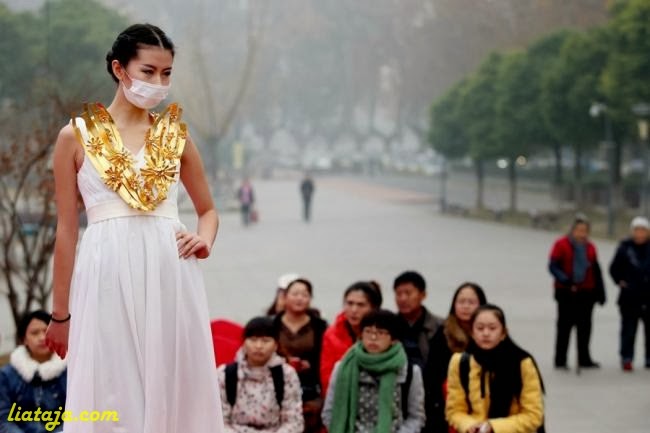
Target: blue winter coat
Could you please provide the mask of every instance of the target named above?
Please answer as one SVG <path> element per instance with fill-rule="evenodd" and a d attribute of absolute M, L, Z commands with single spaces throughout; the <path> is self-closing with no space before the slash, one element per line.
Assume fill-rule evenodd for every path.
<path fill-rule="evenodd" d="M 18 409 L 23 414 L 27 411 L 55 411 L 59 410 L 62 416 L 66 397 L 66 380 L 67 376 L 66 363 L 54 354 L 51 360 L 40 364 L 32 359 L 25 346 L 18 346 L 11 355 L 9 364 L 0 369 L 0 433 L 49 433 L 45 422 L 27 421 L 9 421 L 8 417 L 16 418 Z M 53 431 L 58 432 L 62 431 L 62 425 L 58 425 Z"/>

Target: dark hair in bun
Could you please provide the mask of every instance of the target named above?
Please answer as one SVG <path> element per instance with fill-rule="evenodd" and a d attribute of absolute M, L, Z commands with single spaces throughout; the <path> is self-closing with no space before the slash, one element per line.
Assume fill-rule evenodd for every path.
<path fill-rule="evenodd" d="M 175 53 L 174 45 L 168 37 L 159 27 L 149 24 L 134 24 L 129 27 L 119 34 L 106 56 L 106 62 L 107 70 L 115 82 L 119 82 L 118 78 L 114 75 L 112 68 L 112 60 L 118 60 L 122 66 L 126 66 L 130 60 L 136 57 L 138 49 L 148 46 L 156 46 L 170 51 L 173 57 Z"/>
<path fill-rule="evenodd" d="M 360 281 L 355 283 L 348 287 L 344 293 L 344 301 L 352 292 L 362 292 L 368 301 L 371 305 L 373 309 L 378 309 L 381 307 L 383 300 L 382 294 L 380 286 L 377 282 L 373 281 Z"/>

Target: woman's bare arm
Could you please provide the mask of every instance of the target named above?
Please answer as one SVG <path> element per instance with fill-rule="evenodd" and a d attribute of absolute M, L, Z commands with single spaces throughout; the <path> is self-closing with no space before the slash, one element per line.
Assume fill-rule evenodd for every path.
<path fill-rule="evenodd" d="M 181 179 L 193 203 L 198 216 L 197 236 L 183 231 L 176 236 L 179 244 L 179 255 L 186 258 L 195 255 L 199 258 L 207 258 L 216 237 L 219 225 L 219 217 L 212 198 L 199 152 L 191 138 L 188 136 L 186 144 L 181 161 Z"/>
<path fill-rule="evenodd" d="M 72 127 L 68 125 L 61 130 L 56 143 L 53 156 L 53 166 L 55 185 L 55 196 L 57 211 L 57 218 L 56 239 L 54 253 L 53 288 L 53 317 L 57 319 L 65 319 L 69 313 L 69 295 L 79 230 L 78 215 L 78 192 L 76 180 L 77 174 L 75 159 L 79 146 Z M 67 352 L 68 326 L 67 322 L 63 324 L 51 322 L 47 335 L 48 345 L 63 358 Z"/>

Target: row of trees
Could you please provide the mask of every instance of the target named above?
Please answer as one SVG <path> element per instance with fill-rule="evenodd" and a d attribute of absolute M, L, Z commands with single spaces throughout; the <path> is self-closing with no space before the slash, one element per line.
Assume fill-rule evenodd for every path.
<path fill-rule="evenodd" d="M 483 208 L 483 188 L 486 162 L 498 159 L 507 159 L 510 185 L 510 210 L 517 211 L 517 162 L 535 155 L 552 154 L 555 159 L 554 184 L 560 185 L 566 181 L 563 171 L 562 149 L 570 147 L 575 158 L 573 178 L 574 196 L 578 204 L 582 204 L 583 165 L 585 154 L 592 152 L 603 139 L 603 114 L 611 122 L 615 161 L 611 166 L 616 187 L 620 187 L 622 154 L 624 143 L 637 140 L 636 119 L 630 107 L 643 101 L 650 102 L 650 0 L 629 0 L 615 2 L 610 10 L 611 18 L 607 24 L 584 31 L 558 31 L 535 41 L 524 50 L 491 53 L 482 63 L 477 70 L 457 83 L 432 105 L 429 141 L 438 152 L 451 159 L 470 157 L 475 168 L 478 185 L 476 208 Z M 606 111 L 598 117 L 590 116 L 590 108 L 595 101 L 605 105 Z"/>
<path fill-rule="evenodd" d="M 15 13 L 0 3 L 0 114 L 0 295 L 6 298 L 13 318 L 16 323 L 23 314 L 36 306 L 45 307 L 51 291 L 50 259 L 54 248 L 55 232 L 55 207 L 50 155 L 59 130 L 68 120 L 71 113 L 78 111 L 83 100 L 99 100 L 110 101 L 115 87 L 98 60 L 103 58 L 117 33 L 127 26 L 126 21 L 119 15 L 94 1 L 84 0 L 61 0 L 46 3 L 39 11 Z"/>
<path fill-rule="evenodd" d="M 134 2 L 103 0 L 105 4 L 128 5 L 127 12 L 137 19 L 159 23 L 180 47 L 174 68 L 174 96 L 180 98 L 196 141 L 203 146 L 202 152 L 209 174 L 227 165 L 227 143 L 242 139 L 242 131 L 252 131 L 268 151 L 278 132 L 286 132 L 304 147 L 320 139 L 332 148 L 339 141 L 353 141 L 361 151 L 363 142 L 379 142 L 385 148 L 413 133 L 426 142 L 429 103 L 458 77 L 471 71 L 485 54 L 497 47 L 520 45 L 559 26 L 581 27 L 604 22 L 606 18 L 605 0 L 581 0 L 577 2 L 562 0 L 495 0 L 487 2 L 472 0 L 290 0 L 281 1 L 263 0 L 207 2 L 203 0 L 141 0 Z"/>

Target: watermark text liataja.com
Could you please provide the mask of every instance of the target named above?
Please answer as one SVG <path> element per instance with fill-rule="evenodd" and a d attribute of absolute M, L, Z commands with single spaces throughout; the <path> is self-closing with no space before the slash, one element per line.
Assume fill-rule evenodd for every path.
<path fill-rule="evenodd" d="M 63 407 L 59 407 L 58 410 L 47 410 L 43 411 L 40 407 L 33 411 L 22 411 L 22 408 L 14 403 L 13 404 L 6 420 L 10 422 L 43 422 L 47 431 L 52 431 L 63 422 L 119 422 L 119 417 L 116 411 L 81 411 L 78 416 L 74 416 L 71 411 L 63 411 Z"/>

